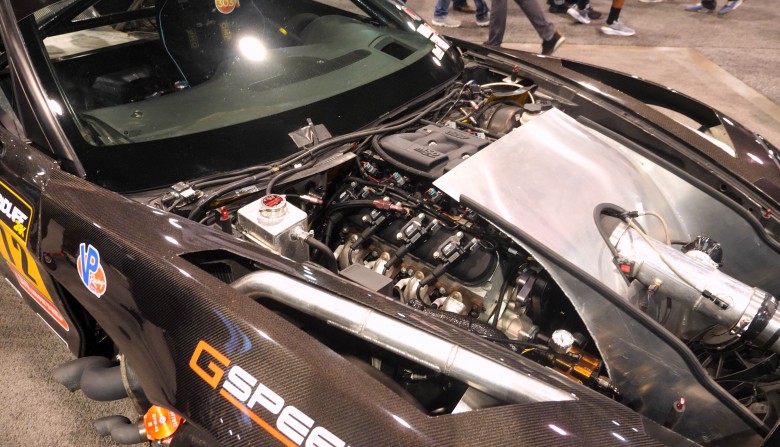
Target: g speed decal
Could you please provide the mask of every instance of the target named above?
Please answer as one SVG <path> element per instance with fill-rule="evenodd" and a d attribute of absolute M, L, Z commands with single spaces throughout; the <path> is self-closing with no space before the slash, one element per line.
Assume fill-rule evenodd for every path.
<path fill-rule="evenodd" d="M 98 250 L 90 244 L 81 243 L 79 247 L 79 255 L 77 261 L 77 269 L 81 280 L 87 289 L 99 298 L 105 293 L 107 285 L 105 273 L 100 261 L 100 255 Z"/>
<path fill-rule="evenodd" d="M 202 339 L 195 348 L 189 364 L 190 368 L 210 386 L 215 389 L 219 388 L 219 394 L 263 429 L 287 447 L 304 446 L 308 447 L 345 447 L 346 443 L 300 410 L 286 402 L 281 396 L 266 386 L 244 369 L 235 364 L 229 368 L 231 360 Z M 270 413 L 275 420 L 274 425 L 260 417 L 255 411 L 255 407 Z"/>

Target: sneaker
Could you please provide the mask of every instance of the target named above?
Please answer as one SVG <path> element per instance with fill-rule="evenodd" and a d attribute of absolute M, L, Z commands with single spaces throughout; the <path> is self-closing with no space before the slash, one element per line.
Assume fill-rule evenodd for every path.
<path fill-rule="evenodd" d="M 732 11 L 740 6 L 743 2 L 743 0 L 731 0 L 727 2 L 727 4 L 718 11 L 718 15 L 722 15 Z"/>
<path fill-rule="evenodd" d="M 635 35 L 635 30 L 628 27 L 618 20 L 616 20 L 611 24 L 605 24 L 601 26 L 601 32 L 607 35 L 620 36 L 631 36 Z"/>
<path fill-rule="evenodd" d="M 477 18 L 476 21 L 476 25 L 479 27 L 488 27 L 490 23 L 490 15 L 488 14 L 482 19 Z"/>
<path fill-rule="evenodd" d="M 475 13 L 477 9 L 473 6 L 466 4 L 462 4 L 464 5 L 459 5 L 457 6 L 453 5 L 453 10 L 460 12 L 467 13 Z"/>
<path fill-rule="evenodd" d="M 713 3 L 710 7 L 706 4 L 702 3 L 699 3 L 695 5 L 690 5 L 685 8 L 686 11 L 695 12 L 703 12 L 710 13 L 714 11 L 715 7 Z"/>
<path fill-rule="evenodd" d="M 449 16 L 442 17 L 434 17 L 430 24 L 440 27 L 452 28 L 456 28 L 461 26 L 462 22 L 458 20 L 454 19 Z"/>
<path fill-rule="evenodd" d="M 493 48 L 499 48 L 501 47 L 501 43 L 495 44 L 488 41 L 486 41 L 482 43 L 483 46 Z"/>
<path fill-rule="evenodd" d="M 541 54 L 546 55 L 552 55 L 565 41 L 565 37 L 560 34 L 558 30 L 556 30 L 553 36 L 549 40 L 543 41 L 542 46 L 542 50 Z"/>
<path fill-rule="evenodd" d="M 595 10 L 588 6 L 587 11 L 587 17 L 593 20 L 597 20 L 601 18 L 602 17 L 602 13 Z"/>
<path fill-rule="evenodd" d="M 589 6 L 582 10 L 580 10 L 576 4 L 567 10 L 567 13 L 576 20 L 581 23 L 586 24 L 590 24 L 591 20 L 588 16 L 588 12 Z"/>

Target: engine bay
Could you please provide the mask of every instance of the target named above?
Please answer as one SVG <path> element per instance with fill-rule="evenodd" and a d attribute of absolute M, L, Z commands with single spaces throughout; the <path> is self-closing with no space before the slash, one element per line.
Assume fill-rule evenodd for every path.
<path fill-rule="evenodd" d="M 684 344 L 714 379 L 756 417 L 770 423 L 775 420 L 775 344 L 780 327 L 774 315 L 777 280 L 750 274 L 749 266 L 721 269 L 724 247 L 709 236 L 720 236 L 741 216 L 725 218 L 723 225 L 698 225 L 666 202 L 665 182 L 695 196 L 694 189 L 653 170 L 650 180 L 634 181 L 640 175 L 628 170 L 615 181 L 600 180 L 598 169 L 591 179 L 577 178 L 578 166 L 603 164 L 607 171 L 634 165 L 651 172 L 650 163 L 566 114 L 567 102 L 512 72 L 502 78 L 478 68 L 437 97 L 389 117 L 378 127 L 333 138 L 325 127 L 313 122 L 289 135 L 303 150 L 273 166 L 179 183 L 149 203 L 245 239 L 298 262 L 312 262 L 387 299 L 395 301 L 492 342 L 563 375 L 687 435 L 702 428 L 704 414 L 682 418 L 687 397 L 699 394 L 695 377 L 663 395 L 658 389 L 684 370 L 657 371 L 664 347 L 648 357 L 654 338 L 671 337 Z M 274 309 L 332 349 L 353 360 L 431 416 L 501 404 L 500 400 L 482 398 L 472 404 L 474 391 L 468 385 L 383 348 L 345 334 L 300 310 L 265 300 L 264 305 Z M 644 341 L 616 348 L 615 337 L 630 337 L 637 329 L 616 330 L 587 307 L 593 305 L 547 257 L 497 223 L 496 216 L 508 219 L 609 287 L 621 300 L 652 323 Z M 765 244 L 754 252 L 760 262 L 776 263 L 778 254 Z M 593 193 L 592 183 L 610 192 L 628 184 L 623 194 Z M 559 224 L 580 207 L 585 211 L 564 227 Z M 555 141 L 555 136 L 580 134 L 582 139 Z M 604 205 L 613 200 L 626 207 L 640 203 L 636 210 Z M 636 372 L 654 369 L 652 381 Z M 750 292 L 758 285 L 770 292 Z"/>

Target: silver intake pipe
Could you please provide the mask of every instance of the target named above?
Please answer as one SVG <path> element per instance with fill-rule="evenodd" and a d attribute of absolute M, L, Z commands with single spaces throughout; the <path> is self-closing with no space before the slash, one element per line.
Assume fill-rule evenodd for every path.
<path fill-rule="evenodd" d="M 778 302 L 772 295 L 762 290 L 745 284 L 719 270 L 716 266 L 702 262 L 640 232 L 621 222 L 609 238 L 619 253 L 617 260 L 626 274 L 644 285 L 677 301 L 729 328 L 732 333 L 761 348 L 780 353 L 780 313 L 776 312 Z"/>
<path fill-rule="evenodd" d="M 502 363 L 486 358 L 418 328 L 409 323 L 380 313 L 354 302 L 322 290 L 279 273 L 268 271 L 258 271 L 247 275 L 231 284 L 234 288 L 252 298 L 268 298 L 282 303 L 335 326 L 367 341 L 434 370 L 457 379 L 495 398 L 511 403 L 521 403 L 576 400 L 575 396 L 549 384 L 513 370 Z M 397 313 L 401 319 L 406 317 L 401 313 Z M 408 312 L 415 312 L 410 308 Z"/>

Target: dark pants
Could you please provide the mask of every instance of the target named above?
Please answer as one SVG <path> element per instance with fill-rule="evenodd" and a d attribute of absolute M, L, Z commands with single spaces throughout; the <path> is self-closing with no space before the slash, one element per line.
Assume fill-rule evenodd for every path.
<path fill-rule="evenodd" d="M 545 18 L 544 13 L 538 0 L 514 0 L 519 6 L 543 41 L 546 41 L 552 38 L 555 32 L 555 26 Z M 507 0 L 492 0 L 489 30 L 489 35 L 487 43 L 491 45 L 500 45 L 503 41 L 506 26 L 507 10 Z"/>

